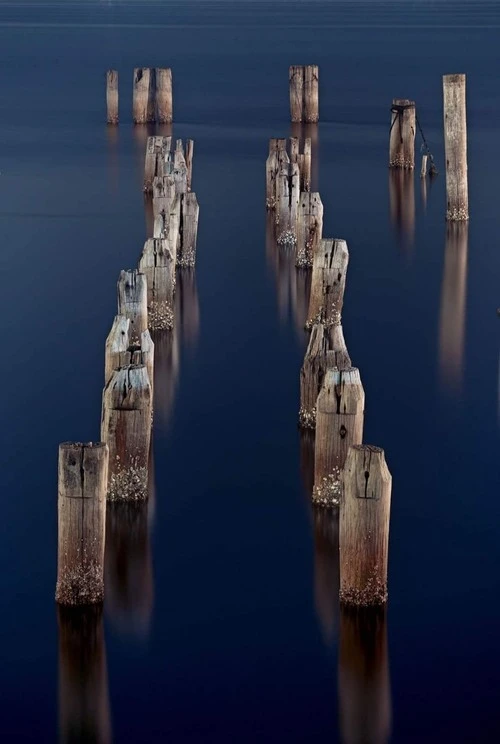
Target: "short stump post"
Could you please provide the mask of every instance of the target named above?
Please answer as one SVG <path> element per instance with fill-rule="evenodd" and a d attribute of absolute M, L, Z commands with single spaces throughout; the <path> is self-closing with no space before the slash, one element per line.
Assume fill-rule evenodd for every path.
<path fill-rule="evenodd" d="M 467 136 L 466 109 L 466 76 L 463 74 L 443 75 L 444 123 L 446 169 L 446 186 L 447 204 L 446 219 L 450 221 L 461 221 L 469 219 L 468 196 Z"/>
<path fill-rule="evenodd" d="M 389 162 L 389 167 L 414 170 L 415 158 L 416 111 L 415 106 L 415 102 L 407 99 L 394 99 L 391 108 L 390 147 Z"/>
<path fill-rule="evenodd" d="M 107 124 L 117 125 L 119 121 L 119 99 L 118 76 L 118 72 L 115 70 L 108 70 L 106 77 L 107 83 L 106 90 L 107 112 Z"/>
<path fill-rule="evenodd" d="M 133 120 L 134 124 L 145 124 L 148 120 L 148 113 L 150 93 L 150 72 L 149 68 L 135 68 L 133 80 Z"/>
<path fill-rule="evenodd" d="M 387 602 L 387 577 L 389 530 L 392 478 L 385 461 L 384 450 L 370 445 L 356 445 L 349 448 L 343 475 L 343 490 L 340 507 L 340 600 L 342 604 L 363 607 L 382 605 Z"/>
<path fill-rule="evenodd" d="M 172 84 L 172 72 L 170 68 L 156 68 L 155 72 L 156 84 L 156 121 L 161 124 L 173 122 L 173 107 Z"/>
<path fill-rule="evenodd" d="M 170 329 L 173 327 L 173 306 L 175 282 L 175 258 L 171 254 L 167 245 L 167 240 L 150 238 L 145 243 L 139 263 L 139 271 L 145 274 L 147 285 L 148 309 L 148 324 L 151 331 Z"/>
<path fill-rule="evenodd" d="M 319 67 L 316 65 L 306 65 L 304 72 L 304 121 L 307 123 L 317 123 L 319 120 Z"/>
<path fill-rule="evenodd" d="M 297 222 L 296 268 L 312 268 L 313 257 L 318 249 L 322 237 L 323 223 L 323 205 L 321 199 L 320 194 L 316 192 L 304 192 L 300 194 Z"/>
<path fill-rule="evenodd" d="M 346 276 L 349 258 L 349 253 L 346 241 L 341 239 L 321 239 L 317 249 L 313 256 L 313 264 L 309 310 L 308 327 L 317 322 L 321 322 L 328 327 L 340 322 L 341 318 L 345 288 Z"/>
<path fill-rule="evenodd" d="M 104 559 L 106 492 L 108 473 L 108 446 L 104 443 L 83 443 L 67 442 L 59 445 L 58 480 L 58 559 L 56 600 L 59 604 L 72 606 L 96 604 L 102 602 L 104 593 L 103 578 L 103 563 Z"/>

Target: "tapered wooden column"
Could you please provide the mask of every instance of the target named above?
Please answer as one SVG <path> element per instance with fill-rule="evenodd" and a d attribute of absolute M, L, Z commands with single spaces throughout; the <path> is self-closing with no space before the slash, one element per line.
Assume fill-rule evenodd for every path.
<path fill-rule="evenodd" d="M 173 327 L 173 303 L 175 283 L 175 261 L 169 250 L 166 239 L 151 239 L 146 241 L 139 263 L 139 271 L 145 274 L 147 285 L 148 309 L 148 323 L 151 331 L 168 329 Z"/>
<path fill-rule="evenodd" d="M 115 70 L 108 70 L 106 77 L 107 84 L 106 89 L 107 113 L 107 123 L 114 125 L 119 123 L 119 99 L 118 76 L 118 72 Z"/>
<path fill-rule="evenodd" d="M 102 602 L 104 593 L 103 578 L 103 569 L 105 538 L 105 498 L 108 473 L 108 446 L 102 442 L 85 444 L 68 442 L 59 445 L 58 482 L 58 563 L 56 593 L 56 602 L 65 605 L 88 605 Z"/>
<path fill-rule="evenodd" d="M 297 229 L 296 267 L 300 268 L 310 268 L 312 265 L 313 257 L 318 249 L 320 241 L 322 237 L 323 223 L 323 205 L 319 193 L 310 192 L 301 193 L 298 212 Z"/>
<path fill-rule="evenodd" d="M 394 99 L 391 109 L 390 143 L 389 166 L 393 168 L 414 169 L 415 159 L 415 151 L 416 115 L 415 102 L 407 99 Z"/>
<path fill-rule="evenodd" d="M 343 489 L 340 512 L 340 599 L 343 604 L 363 607 L 384 604 L 387 600 L 387 577 L 389 530 L 392 478 L 385 461 L 384 450 L 368 445 L 357 445 L 350 447 L 343 474 Z"/>
<path fill-rule="evenodd" d="M 314 429 L 316 424 L 316 403 L 326 371 L 327 362 L 328 340 L 324 326 L 320 323 L 313 325 L 306 353 L 300 374 L 300 400 L 299 423 L 300 427 L 306 429 Z"/>
<path fill-rule="evenodd" d="M 181 203 L 181 218 L 180 237 L 176 259 L 177 266 L 184 268 L 191 268 L 195 266 L 196 260 L 197 233 L 198 229 L 199 207 L 195 192 L 191 192 L 182 194 Z"/>
<path fill-rule="evenodd" d="M 133 120 L 134 124 L 145 124 L 148 120 L 148 110 L 150 91 L 150 72 L 149 68 L 135 68 L 133 82 Z"/>
<path fill-rule="evenodd" d="M 109 445 L 109 472 L 107 498 L 113 501 L 142 501 L 147 499 L 148 467 L 151 433 L 152 407 L 152 390 L 148 371 L 145 365 L 123 367 L 115 372 L 103 391 L 103 397 L 101 423 L 101 438 Z"/>
<path fill-rule="evenodd" d="M 172 81 L 172 72 L 170 68 L 156 68 L 155 72 L 156 82 L 156 121 L 160 124 L 173 122 L 173 104 Z"/>
<path fill-rule="evenodd" d="M 143 331 L 147 330 L 148 326 L 147 301 L 147 287 L 146 278 L 143 274 L 136 270 L 122 270 L 117 284 L 118 306 L 118 314 L 124 316 L 130 320 L 130 342 L 136 345 L 140 343 L 140 337 Z"/>
<path fill-rule="evenodd" d="M 132 344 L 130 337 L 130 320 L 124 316 L 116 315 L 113 324 L 106 340 L 105 351 L 105 385 L 111 379 L 115 371 L 122 367 L 132 365 L 146 365 L 150 382 L 153 387 L 154 367 L 154 344 L 148 330 L 143 331 L 137 344 Z"/>
<path fill-rule="evenodd" d="M 461 74 L 443 76 L 444 122 L 446 169 L 446 186 L 447 202 L 446 219 L 450 221 L 468 220 L 469 216 L 468 198 L 467 133 L 466 110 L 466 76 Z"/>
<path fill-rule="evenodd" d="M 340 322 L 342 309 L 349 256 L 346 240 L 322 239 L 319 244 L 317 250 L 313 256 L 313 267 L 309 311 L 308 328 L 317 322 L 321 322 L 328 327 Z"/>
<path fill-rule="evenodd" d="M 317 402 L 315 452 L 315 485 L 313 495 L 313 503 L 324 506 L 338 505 L 340 492 L 340 478 L 350 445 L 362 443 L 365 397 L 358 369 L 340 370 L 334 368 L 327 370 Z"/>

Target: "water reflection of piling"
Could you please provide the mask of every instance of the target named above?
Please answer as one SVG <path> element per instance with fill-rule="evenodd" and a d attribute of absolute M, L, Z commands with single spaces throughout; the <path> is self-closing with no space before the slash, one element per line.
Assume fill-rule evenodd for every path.
<path fill-rule="evenodd" d="M 339 517 L 338 510 L 325 509 L 313 507 L 315 555 L 314 566 L 314 590 L 316 611 L 321 625 L 324 640 L 327 646 L 332 646 L 338 624 L 339 604 Z"/>
<path fill-rule="evenodd" d="M 339 694 L 340 738 L 344 744 L 385 744 L 390 737 L 392 712 L 387 641 L 386 614 L 384 609 L 358 610 L 349 610 L 342 608 L 340 614 L 339 667 L 339 678 L 338 682 Z"/>
<path fill-rule="evenodd" d="M 106 744 L 112 740 L 106 657 L 102 615 L 101 607 L 79 608 L 58 607 L 59 645 L 59 741 L 63 744 L 83 744 L 87 742 Z"/>
<path fill-rule="evenodd" d="M 198 339 L 200 322 L 200 315 L 195 270 L 187 268 L 177 272 L 175 303 L 175 317 L 174 332 L 179 332 L 183 341 L 190 347 L 194 347 Z"/>
<path fill-rule="evenodd" d="M 443 279 L 441 293 L 439 344 L 440 370 L 442 382 L 453 392 L 460 392 L 462 385 L 465 329 L 468 239 L 468 222 L 448 222 L 446 230 L 446 240 Z"/>
<path fill-rule="evenodd" d="M 172 415 L 179 372 L 180 353 L 179 344 L 179 335 L 175 330 L 166 330 L 151 333 L 155 346 L 155 392 L 154 407 L 155 423 L 166 429 L 171 419 Z M 174 323 L 178 322 L 177 318 Z"/>
<path fill-rule="evenodd" d="M 405 248 L 413 246 L 415 227 L 415 201 L 414 174 L 413 170 L 397 169 L 389 169 L 389 191 L 391 219 L 396 231 L 401 247 Z"/>
<path fill-rule="evenodd" d="M 308 429 L 302 429 L 300 433 L 300 465 L 303 483 L 305 492 L 309 501 L 314 485 L 314 472 L 315 450 L 315 434 L 314 430 Z"/>
<path fill-rule="evenodd" d="M 147 636 L 153 605 L 153 572 L 148 515 L 149 503 L 112 503 L 108 502 L 107 508 L 106 531 L 105 578 L 106 596 L 106 609 L 115 627 L 123 633 L 140 636 Z"/>

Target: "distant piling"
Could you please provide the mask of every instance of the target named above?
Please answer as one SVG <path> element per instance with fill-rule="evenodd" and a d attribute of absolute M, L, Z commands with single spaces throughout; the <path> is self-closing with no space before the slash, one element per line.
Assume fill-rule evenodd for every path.
<path fill-rule="evenodd" d="M 171 123 L 173 120 L 173 100 L 172 77 L 172 72 L 170 68 L 156 68 L 155 72 L 156 88 L 156 121 L 160 124 Z"/>
<path fill-rule="evenodd" d="M 108 446 L 102 442 L 85 444 L 67 441 L 59 446 L 58 477 L 58 559 L 56 600 L 59 604 L 76 606 L 102 603 L 104 594 L 103 569 L 105 538 L 105 500 L 108 472 Z"/>
<path fill-rule="evenodd" d="M 107 113 L 107 123 L 113 125 L 119 124 L 119 83 L 118 72 L 115 70 L 108 70 L 106 76 L 106 91 Z"/>
<path fill-rule="evenodd" d="M 400 168 L 413 170 L 415 165 L 415 145 L 416 123 L 416 113 L 415 102 L 407 99 L 394 99 L 391 108 L 390 142 L 389 165 L 392 168 Z"/>
<path fill-rule="evenodd" d="M 133 79 L 133 120 L 134 124 L 145 124 L 148 120 L 148 112 L 150 97 L 150 72 L 149 68 L 135 68 Z"/>
<path fill-rule="evenodd" d="M 319 69 L 317 65 L 309 65 L 305 66 L 290 66 L 289 71 L 289 83 L 290 105 L 291 121 L 295 123 L 300 122 L 316 123 L 319 119 Z"/>
<path fill-rule="evenodd" d="M 358 445 L 350 447 L 343 474 L 343 483 L 340 513 L 340 534 L 339 538 L 340 558 L 340 600 L 343 604 L 361 607 L 386 604 L 387 598 L 387 577 L 389 530 L 392 478 L 387 466 L 383 450 L 369 445 Z"/>
<path fill-rule="evenodd" d="M 466 106 L 466 76 L 462 74 L 443 75 L 444 124 L 446 171 L 446 195 L 447 201 L 446 220 L 451 221 L 461 221 L 469 219 L 468 194 L 467 137 Z"/>

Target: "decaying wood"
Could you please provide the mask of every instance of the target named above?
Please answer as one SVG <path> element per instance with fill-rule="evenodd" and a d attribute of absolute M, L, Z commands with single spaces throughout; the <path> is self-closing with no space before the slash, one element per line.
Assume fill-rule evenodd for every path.
<path fill-rule="evenodd" d="M 185 194 L 188 190 L 188 170 L 184 154 L 182 139 L 178 139 L 176 142 L 176 148 L 174 154 L 174 165 L 173 174 L 176 194 Z"/>
<path fill-rule="evenodd" d="M 138 345 L 141 335 L 148 327 L 147 300 L 147 287 L 145 275 L 136 270 L 122 270 L 117 284 L 118 306 L 118 315 L 122 315 L 130 320 L 130 343 Z"/>
<path fill-rule="evenodd" d="M 311 327 L 315 322 L 320 322 L 328 327 L 339 323 L 341 319 L 349 254 L 346 241 L 339 239 L 324 239 L 319 242 L 317 249 L 313 255 L 313 265 L 309 314 L 307 326 Z"/>
<path fill-rule="evenodd" d="M 327 365 L 328 340 L 324 326 L 320 323 L 313 325 L 309 342 L 300 374 L 300 399 L 299 426 L 306 429 L 314 429 L 316 424 L 316 404 L 326 371 Z"/>
<path fill-rule="evenodd" d="M 387 575 L 389 530 L 392 478 L 385 461 L 384 451 L 376 446 L 360 445 L 351 446 L 345 463 L 340 513 L 340 599 L 343 604 L 359 606 L 383 605 L 387 600 Z"/>
<path fill-rule="evenodd" d="M 149 68 L 135 68 L 133 82 L 133 120 L 134 124 L 145 124 L 148 120 L 148 109 L 150 85 L 150 72 Z"/>
<path fill-rule="evenodd" d="M 289 84 L 290 102 L 291 122 L 302 122 L 304 113 L 303 109 L 304 91 L 304 70 L 303 66 L 290 66 L 289 71 Z"/>
<path fill-rule="evenodd" d="M 304 149 L 301 173 L 301 191 L 311 191 L 311 183 L 312 155 L 311 138 L 306 136 L 304 143 Z"/>
<path fill-rule="evenodd" d="M 186 149 L 185 160 L 187 168 L 187 190 L 191 192 L 192 182 L 192 171 L 193 167 L 194 147 L 194 142 L 191 138 L 186 141 Z"/>
<path fill-rule="evenodd" d="M 155 98 L 156 110 L 156 119 L 159 124 L 171 123 L 173 119 L 173 104 L 172 81 L 172 73 L 170 68 L 156 68 L 156 94 Z"/>
<path fill-rule="evenodd" d="M 319 69 L 317 65 L 307 65 L 304 70 L 304 121 L 310 123 L 317 123 L 319 120 Z"/>
<path fill-rule="evenodd" d="M 415 102 L 407 99 L 394 99 L 391 109 L 391 116 L 389 166 L 392 168 L 414 169 L 415 160 L 416 109 L 415 108 Z"/>
<path fill-rule="evenodd" d="M 313 256 L 318 249 L 320 241 L 322 237 L 323 221 L 323 205 L 319 193 L 301 193 L 298 213 L 297 230 L 296 266 L 299 268 L 310 268 L 312 265 Z"/>
<path fill-rule="evenodd" d="M 153 179 L 153 185 L 152 189 L 153 197 L 153 213 L 155 217 L 161 213 L 168 215 L 170 211 L 172 203 L 176 195 L 176 186 L 173 173 L 168 175 L 158 176 Z"/>
<path fill-rule="evenodd" d="M 339 323 L 329 327 L 327 331 L 329 343 L 329 349 L 327 353 L 327 369 L 331 369 L 335 367 L 342 371 L 351 368 L 351 361 L 344 338 L 342 325 Z"/>
<path fill-rule="evenodd" d="M 158 239 L 150 238 L 145 243 L 139 263 L 139 271 L 145 275 L 147 287 L 148 322 L 150 330 L 162 330 L 172 328 L 173 324 L 173 304 L 175 284 L 175 260 L 168 247 L 168 241 L 164 239 Z"/>
<path fill-rule="evenodd" d="M 170 162 L 171 136 L 148 136 L 145 159 L 144 184 L 144 191 L 149 192 L 153 191 L 153 182 L 156 176 L 160 178 L 165 175 L 168 175 L 170 170 L 169 166 Z"/>
<path fill-rule="evenodd" d="M 420 174 L 421 178 L 425 178 L 427 174 L 427 167 L 428 155 L 423 153 L 422 158 L 421 168 L 421 172 Z"/>
<path fill-rule="evenodd" d="M 103 442 L 87 444 L 68 442 L 59 445 L 58 480 L 58 563 L 56 593 L 56 602 L 65 605 L 88 605 L 102 602 L 104 593 L 103 580 L 103 569 L 105 538 L 105 500 L 108 471 L 108 446 Z"/>
<path fill-rule="evenodd" d="M 124 316 L 116 315 L 113 324 L 106 341 L 105 352 L 105 384 L 107 384 L 117 369 L 124 366 L 145 364 L 148 370 L 148 375 L 152 386 L 153 384 L 154 360 L 154 345 L 148 330 L 142 332 L 138 345 L 132 344 L 130 336 L 130 320 Z"/>
<path fill-rule="evenodd" d="M 106 89 L 107 113 L 107 123 L 115 125 L 119 123 L 119 99 L 118 72 L 115 70 L 108 70 L 106 77 L 107 82 Z"/>
<path fill-rule="evenodd" d="M 181 202 L 180 238 L 176 255 L 176 265 L 182 268 L 195 267 L 196 257 L 197 233 L 198 229 L 199 207 L 196 195 L 193 191 L 182 195 Z"/>
<path fill-rule="evenodd" d="M 365 397 L 358 369 L 354 368 L 343 370 L 333 368 L 327 369 L 317 401 L 315 449 L 315 483 L 312 502 L 322 506 L 333 506 L 339 503 L 341 473 L 350 445 L 362 443 Z"/>
<path fill-rule="evenodd" d="M 59 740 L 62 744 L 81 742 L 94 742 L 98 744 L 111 744 L 112 738 L 105 641 L 101 605 L 78 608 L 59 606 L 57 611 L 59 634 Z"/>
<path fill-rule="evenodd" d="M 117 369 L 104 389 L 101 422 L 101 437 L 109 446 L 109 470 L 107 498 L 112 501 L 145 501 L 148 495 L 148 464 L 151 434 L 152 406 L 152 389 L 146 365 L 133 365 Z"/>
<path fill-rule="evenodd" d="M 467 135 L 466 106 L 466 76 L 462 74 L 443 75 L 444 124 L 446 171 L 446 186 L 447 204 L 446 219 L 450 221 L 468 220 L 469 216 L 468 197 Z"/>
<path fill-rule="evenodd" d="M 149 88 L 148 93 L 147 116 L 147 123 L 154 123 L 156 120 L 156 68 L 149 68 Z"/>
<path fill-rule="evenodd" d="M 181 197 L 177 195 L 171 200 L 170 209 L 166 212 L 162 210 L 155 218 L 153 237 L 163 239 L 167 241 L 167 247 L 173 257 L 177 262 L 177 256 L 180 249 L 181 231 Z"/>

